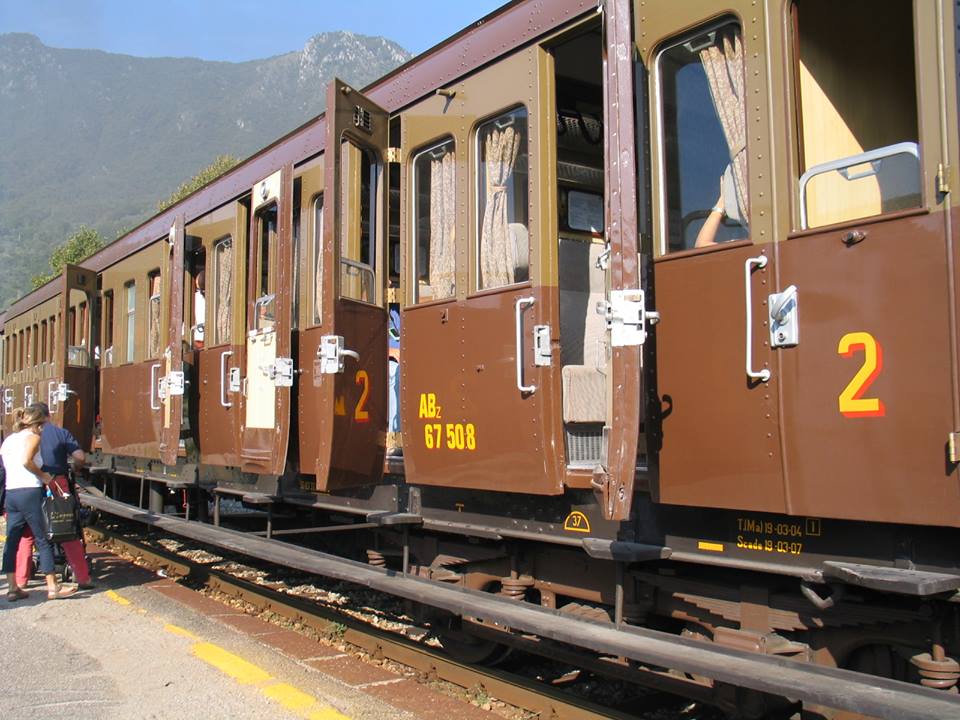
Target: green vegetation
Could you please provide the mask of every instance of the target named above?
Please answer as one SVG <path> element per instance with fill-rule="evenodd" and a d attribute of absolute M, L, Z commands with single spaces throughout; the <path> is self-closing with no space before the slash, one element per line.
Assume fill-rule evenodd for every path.
<path fill-rule="evenodd" d="M 238 164 L 241 160 L 231 155 L 220 155 L 208 166 L 200 171 L 189 180 L 181 184 L 170 197 L 157 203 L 157 210 L 161 212 L 214 180 Z"/>
<path fill-rule="evenodd" d="M 95 230 L 82 225 L 69 239 L 54 249 L 49 258 L 50 272 L 32 277 L 32 288 L 36 289 L 62 274 L 65 264 L 78 264 L 105 246 L 105 242 L 101 235 Z"/>

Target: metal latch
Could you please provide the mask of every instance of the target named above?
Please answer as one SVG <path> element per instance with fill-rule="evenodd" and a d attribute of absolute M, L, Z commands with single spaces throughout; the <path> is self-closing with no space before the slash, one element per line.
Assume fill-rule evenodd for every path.
<path fill-rule="evenodd" d="M 551 329 L 549 325 L 537 325 L 533 327 L 534 339 L 534 365 L 538 367 L 546 367 L 552 365 Z"/>
<path fill-rule="evenodd" d="M 646 326 L 656 324 L 660 319 L 659 313 L 654 311 L 647 311 L 645 307 L 645 294 L 643 289 L 611 290 L 610 302 L 606 304 L 606 325 L 611 333 L 611 346 L 616 347 L 636 346 L 644 344 L 647 334 Z"/>
<path fill-rule="evenodd" d="M 960 463 L 960 433 L 956 432 L 950 432 L 948 435 L 947 449 L 948 453 L 948 461 L 955 464 Z"/>
<path fill-rule="evenodd" d="M 321 336 L 321 342 L 317 350 L 317 356 L 320 362 L 319 373 L 324 374 L 336 374 L 344 371 L 344 356 L 349 356 L 359 361 L 359 353 L 344 348 L 344 337 L 336 335 Z"/>
<path fill-rule="evenodd" d="M 3 410 L 4 414 L 9 414 L 13 412 L 14 398 L 14 392 L 12 388 L 5 388 L 3 392 Z"/>
<path fill-rule="evenodd" d="M 55 403 L 63 403 L 67 401 L 70 394 L 77 394 L 72 390 L 71 390 L 68 384 L 64 382 L 56 383 L 54 387 L 49 389 L 52 391 Z"/>
<path fill-rule="evenodd" d="M 277 357 L 273 364 L 261 366 L 261 371 L 273 382 L 276 387 L 291 387 L 293 384 L 294 371 L 292 358 Z"/>
<path fill-rule="evenodd" d="M 792 347 L 799 344 L 798 289 L 793 284 L 782 292 L 770 294 L 768 298 L 768 306 L 770 310 L 770 344 L 772 348 L 783 347 Z"/>
<path fill-rule="evenodd" d="M 166 390 L 167 397 L 178 396 L 184 395 L 185 383 L 184 371 L 171 371 L 165 380 Z"/>
<path fill-rule="evenodd" d="M 240 391 L 241 387 L 240 367 L 233 367 L 229 369 L 228 382 L 228 391 L 235 393 Z"/>

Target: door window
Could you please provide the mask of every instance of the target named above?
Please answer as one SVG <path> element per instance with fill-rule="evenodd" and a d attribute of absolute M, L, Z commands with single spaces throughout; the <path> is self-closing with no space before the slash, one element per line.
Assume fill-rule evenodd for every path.
<path fill-rule="evenodd" d="M 528 280 L 529 256 L 527 110 L 521 107 L 507 112 L 480 125 L 477 131 L 477 220 L 479 289 L 495 288 Z"/>
<path fill-rule="evenodd" d="M 156 358 L 160 355 L 161 337 L 161 279 L 159 270 L 155 270 L 148 275 L 148 285 L 150 292 L 148 303 L 148 358 Z"/>
<path fill-rule="evenodd" d="M 726 22 L 706 27 L 673 43 L 661 51 L 657 59 L 657 68 L 662 156 L 662 180 L 661 235 L 665 240 L 660 252 L 673 252 L 749 237 L 749 203 L 746 142 L 746 119 L 744 95 L 744 55 L 740 28 L 736 23 Z"/>
<path fill-rule="evenodd" d="M 804 0 L 792 7 L 795 18 L 795 83 L 798 108 L 800 228 L 806 229 L 920 206 L 921 198 L 916 76 L 914 59 L 913 4 L 910 0 L 889 0 L 881 4 L 860 0 L 838 3 L 825 0 Z M 871 52 L 851 53 L 849 39 L 856 36 L 861 47 L 877 49 Z M 864 24 L 865 17 L 874 19 Z"/>
<path fill-rule="evenodd" d="M 276 320 L 276 279 L 271 260 L 276 247 L 277 229 L 277 205 L 271 207 L 258 213 L 257 217 L 258 247 L 259 253 L 258 258 L 256 298 L 254 309 L 254 330 L 268 330 L 274 327 Z"/>
<path fill-rule="evenodd" d="M 340 297 L 375 303 L 376 211 L 380 168 L 372 153 L 346 141 L 341 146 L 342 188 L 341 192 Z"/>
<path fill-rule="evenodd" d="M 447 139 L 418 153 L 413 160 L 414 181 L 413 194 L 413 223 L 414 227 L 413 264 L 416 273 L 415 302 L 444 299 L 455 296 L 455 269 L 456 180 L 455 145 L 453 139 Z"/>
<path fill-rule="evenodd" d="M 232 237 L 228 236 L 217 241 L 214 247 L 214 257 L 213 270 L 214 274 L 213 315 L 214 324 L 213 331 L 213 345 L 220 345 L 230 342 L 232 318 L 233 290 L 233 244 Z M 196 315 L 196 323 L 205 322 L 206 312 L 206 304 L 204 299 L 203 312 Z"/>
<path fill-rule="evenodd" d="M 130 363 L 134 361 L 135 351 L 135 334 L 136 312 L 136 285 L 133 280 L 125 284 L 126 306 L 126 332 L 125 355 L 125 362 Z"/>
<path fill-rule="evenodd" d="M 322 292 L 323 262 L 323 237 L 324 197 L 322 193 L 315 198 L 313 206 L 313 252 L 312 263 L 313 281 L 312 285 L 313 307 L 313 322 L 319 325 L 322 321 Z"/>

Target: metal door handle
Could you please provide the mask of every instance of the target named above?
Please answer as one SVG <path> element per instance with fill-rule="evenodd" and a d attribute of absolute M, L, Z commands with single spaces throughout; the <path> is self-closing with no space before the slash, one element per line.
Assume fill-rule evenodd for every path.
<path fill-rule="evenodd" d="M 48 405 L 53 406 L 57 405 L 58 397 L 58 385 L 59 385 L 57 381 L 48 381 Z"/>
<path fill-rule="evenodd" d="M 161 406 L 158 402 L 155 406 L 154 401 L 155 396 L 157 393 L 157 378 L 158 372 L 161 366 L 160 364 L 154 364 L 151 366 L 150 377 L 150 402 L 151 410 L 157 411 L 161 409 Z"/>
<path fill-rule="evenodd" d="M 526 306 L 533 306 L 536 301 L 533 296 L 517 298 L 515 302 L 516 357 L 516 382 L 518 390 L 522 393 L 532 394 L 537 390 L 536 385 L 530 385 L 528 386 L 523 384 L 523 345 L 522 318 L 523 308 Z"/>
<path fill-rule="evenodd" d="M 746 259 L 744 266 L 745 298 L 746 312 L 745 332 L 746 336 L 745 349 L 745 368 L 747 376 L 752 379 L 757 379 L 765 382 L 769 380 L 771 374 L 769 369 L 765 368 L 758 371 L 753 371 L 752 344 L 752 297 L 751 274 L 753 266 L 764 268 L 769 260 L 765 255 L 755 257 Z"/>
<path fill-rule="evenodd" d="M 225 408 L 230 408 L 233 404 L 226 397 L 226 389 L 225 384 L 227 359 L 233 355 L 233 351 L 226 351 L 221 354 L 220 367 L 220 404 Z"/>

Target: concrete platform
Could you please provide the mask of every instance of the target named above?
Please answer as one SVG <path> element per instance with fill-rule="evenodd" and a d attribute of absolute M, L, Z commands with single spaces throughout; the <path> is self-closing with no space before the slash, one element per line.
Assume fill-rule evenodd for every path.
<path fill-rule="evenodd" d="M 0 718 L 7 720 L 87 718 L 91 719 L 200 717 L 210 720 L 309 718 L 314 720 L 379 719 L 481 720 L 495 716 L 467 703 L 440 694 L 385 669 L 368 664 L 303 635 L 283 629 L 208 598 L 168 579 L 163 579 L 93 546 L 89 548 L 98 587 L 64 600 L 48 601 L 41 582 L 31 583 L 29 599 L 11 603 L 5 600 L 6 583 L 0 580 L 0 638 L 6 666 L 0 672 Z"/>

